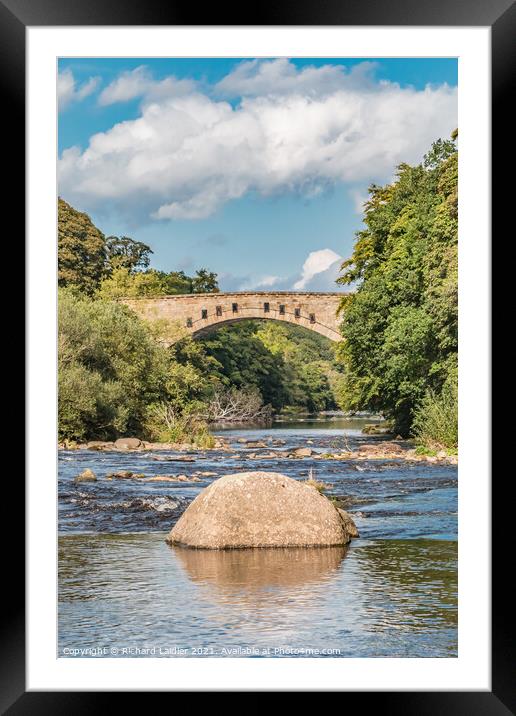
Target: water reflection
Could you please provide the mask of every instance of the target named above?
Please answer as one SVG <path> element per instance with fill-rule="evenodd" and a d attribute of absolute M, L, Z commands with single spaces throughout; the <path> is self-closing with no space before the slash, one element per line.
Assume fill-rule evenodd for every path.
<path fill-rule="evenodd" d="M 226 551 L 194 550 L 166 545 L 163 533 L 146 535 L 78 535 L 60 538 L 59 638 L 60 648 L 104 644 L 190 648 L 195 645 L 216 649 L 246 645 L 262 648 L 289 647 L 301 648 L 338 649 L 340 656 L 384 657 L 389 656 L 455 656 L 457 651 L 457 600 L 456 543 L 436 540 L 357 540 L 348 548 L 232 550 Z"/>
<path fill-rule="evenodd" d="M 212 585 L 223 591 L 243 590 L 255 593 L 265 589 L 290 589 L 329 579 L 337 572 L 347 552 L 347 547 L 307 548 L 244 549 L 226 550 L 204 550 L 192 549 L 176 546 L 169 546 L 192 582 Z"/>
<path fill-rule="evenodd" d="M 320 606 L 320 591 L 331 590 L 332 584 L 338 577 L 347 548 L 339 547 L 304 549 L 300 548 L 277 549 L 197 550 L 169 545 L 172 559 L 179 564 L 196 593 L 199 608 L 200 602 L 210 611 L 212 627 L 227 639 L 229 634 L 254 634 L 253 642 L 259 633 L 270 639 L 282 638 L 290 643 L 299 627 L 299 613 L 308 621 L 318 621 L 317 613 Z"/>

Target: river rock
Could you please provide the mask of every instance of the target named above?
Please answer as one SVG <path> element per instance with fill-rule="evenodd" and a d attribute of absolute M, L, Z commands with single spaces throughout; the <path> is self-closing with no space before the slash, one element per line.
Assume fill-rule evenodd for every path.
<path fill-rule="evenodd" d="M 152 461 L 153 460 L 167 462 L 195 462 L 195 457 L 188 455 L 175 455 L 173 456 L 151 456 Z"/>
<path fill-rule="evenodd" d="M 310 448 L 306 447 L 295 448 L 292 452 L 291 450 L 291 455 L 297 457 L 308 457 L 312 455 L 314 451 Z"/>
<path fill-rule="evenodd" d="M 390 442 L 378 442 L 380 443 L 364 444 L 359 447 L 358 452 L 364 454 L 381 456 L 392 455 L 401 455 L 405 452 L 403 448 L 396 443 Z"/>
<path fill-rule="evenodd" d="M 98 450 L 113 449 L 113 442 L 103 441 L 89 441 L 86 445 L 86 449 L 93 450 Z"/>
<path fill-rule="evenodd" d="M 117 471 L 119 472 L 110 473 L 106 474 L 106 479 L 110 480 L 113 479 L 141 479 L 147 476 L 143 473 L 134 473 L 131 471 Z"/>
<path fill-rule="evenodd" d="M 176 475 L 158 475 L 152 477 L 146 478 L 145 482 L 200 482 L 201 480 L 198 476 Z"/>
<path fill-rule="evenodd" d="M 91 482 L 97 480 L 95 473 L 91 469 L 87 468 L 73 479 L 76 482 Z"/>
<path fill-rule="evenodd" d="M 337 508 L 337 512 L 338 512 L 343 522 L 344 527 L 349 534 L 351 538 L 355 538 L 359 537 L 359 533 L 357 528 L 350 514 L 341 508 Z"/>
<path fill-rule="evenodd" d="M 348 525 L 331 502 L 311 486 L 278 473 L 256 471 L 225 475 L 203 490 L 192 502 L 167 537 L 167 542 L 195 548 L 216 549 L 279 547 L 310 547 L 348 544 L 352 536 Z"/>
<path fill-rule="evenodd" d="M 117 439 L 114 443 L 114 447 L 117 449 L 136 449 L 142 446 L 142 441 L 137 438 L 132 437 L 130 438 L 121 438 Z"/>

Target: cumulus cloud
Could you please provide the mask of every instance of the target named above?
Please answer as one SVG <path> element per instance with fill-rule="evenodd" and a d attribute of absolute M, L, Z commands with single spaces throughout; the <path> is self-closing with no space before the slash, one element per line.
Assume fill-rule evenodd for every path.
<path fill-rule="evenodd" d="M 339 272 L 340 266 L 342 262 L 342 257 L 330 248 L 323 249 L 310 252 L 302 267 L 301 278 L 293 284 L 293 288 L 297 290 L 335 290 L 334 284 Z"/>
<path fill-rule="evenodd" d="M 343 89 L 359 88 L 363 90 L 372 83 L 372 74 L 376 66 L 374 62 L 363 62 L 354 66 L 349 72 L 344 65 L 324 65 L 320 67 L 310 66 L 299 69 L 285 57 L 272 60 L 260 60 L 256 59 L 242 62 L 215 86 L 215 92 L 225 97 L 245 97 L 269 95 L 301 94 L 305 96 L 322 97 Z"/>
<path fill-rule="evenodd" d="M 243 96 L 237 106 L 186 86 L 178 90 L 174 77 L 156 82 L 141 68 L 125 74 L 102 92 L 104 104 L 139 94 L 144 97 L 139 118 L 117 124 L 107 131 L 93 135 L 84 152 L 75 146 L 64 151 L 59 162 L 60 193 L 86 210 L 101 210 L 106 204 L 130 217 L 140 212 L 139 219 L 196 219 L 210 217 L 223 204 L 252 192 L 265 196 L 289 192 L 310 198 L 342 182 L 355 186 L 390 180 L 395 166 L 402 161 L 417 163 L 435 138 L 448 136 L 457 123 L 457 91 L 445 85 L 418 90 L 384 82 L 372 82 L 369 69 L 353 76 L 334 66 L 298 69 L 286 60 L 244 63 L 218 85 L 218 91 L 239 91 Z M 274 86 L 273 78 L 283 78 L 274 94 L 265 88 Z"/>
<path fill-rule="evenodd" d="M 252 276 L 237 276 L 230 274 L 219 274 L 221 290 L 228 291 L 232 290 L 283 291 L 340 291 L 345 289 L 334 282 L 340 274 L 340 267 L 343 260 L 341 256 L 330 248 L 326 248 L 310 252 L 299 270 L 293 275 L 288 276 L 266 275 L 260 277 Z"/>
<path fill-rule="evenodd" d="M 73 73 L 70 68 L 58 73 L 57 84 L 57 89 L 58 105 L 60 110 L 64 109 L 72 103 L 81 101 L 94 92 L 100 83 L 100 77 L 91 77 L 79 87 L 74 77 Z"/>
<path fill-rule="evenodd" d="M 288 279 L 286 279 L 280 276 L 272 275 L 266 275 L 259 278 L 252 278 L 248 276 L 241 281 L 239 288 L 242 290 L 255 290 L 259 291 L 270 290 L 281 290 L 285 289 L 289 283 Z"/>
<path fill-rule="evenodd" d="M 147 101 L 159 100 L 167 97 L 189 93 L 194 90 L 195 83 L 189 80 L 179 80 L 172 76 L 166 78 L 162 80 L 155 80 L 146 66 L 139 66 L 133 70 L 122 73 L 100 93 L 98 102 L 102 106 L 110 105 L 115 103 L 126 102 L 132 99 L 142 97 Z"/>

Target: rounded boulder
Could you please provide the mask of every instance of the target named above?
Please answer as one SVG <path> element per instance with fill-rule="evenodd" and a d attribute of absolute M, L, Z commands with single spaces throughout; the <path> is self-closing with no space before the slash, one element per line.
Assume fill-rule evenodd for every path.
<path fill-rule="evenodd" d="M 117 449 L 124 449 L 122 450 L 131 449 L 137 449 L 142 446 L 142 442 L 139 438 L 130 437 L 128 438 L 121 438 L 117 439 L 114 443 L 114 447 Z"/>
<path fill-rule="evenodd" d="M 309 547 L 345 545 L 351 540 L 350 524 L 344 520 L 330 501 L 313 487 L 279 473 L 261 472 L 257 471 L 226 475 L 215 481 L 198 495 L 185 511 L 167 537 L 168 543 L 202 549 L 229 549 L 267 547 Z"/>

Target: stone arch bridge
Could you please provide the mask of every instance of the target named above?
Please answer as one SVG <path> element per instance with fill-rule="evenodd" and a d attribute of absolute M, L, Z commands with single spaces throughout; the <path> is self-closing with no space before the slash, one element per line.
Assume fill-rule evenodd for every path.
<path fill-rule="evenodd" d="M 121 300 L 143 318 L 150 320 L 165 319 L 178 322 L 194 337 L 208 333 L 223 325 L 227 325 L 248 319 L 272 320 L 301 326 L 325 336 L 334 342 L 342 339 L 339 329 L 340 319 L 336 312 L 344 293 L 260 292 L 239 292 L 237 293 L 206 293 L 173 295 L 154 298 L 125 298 Z"/>

